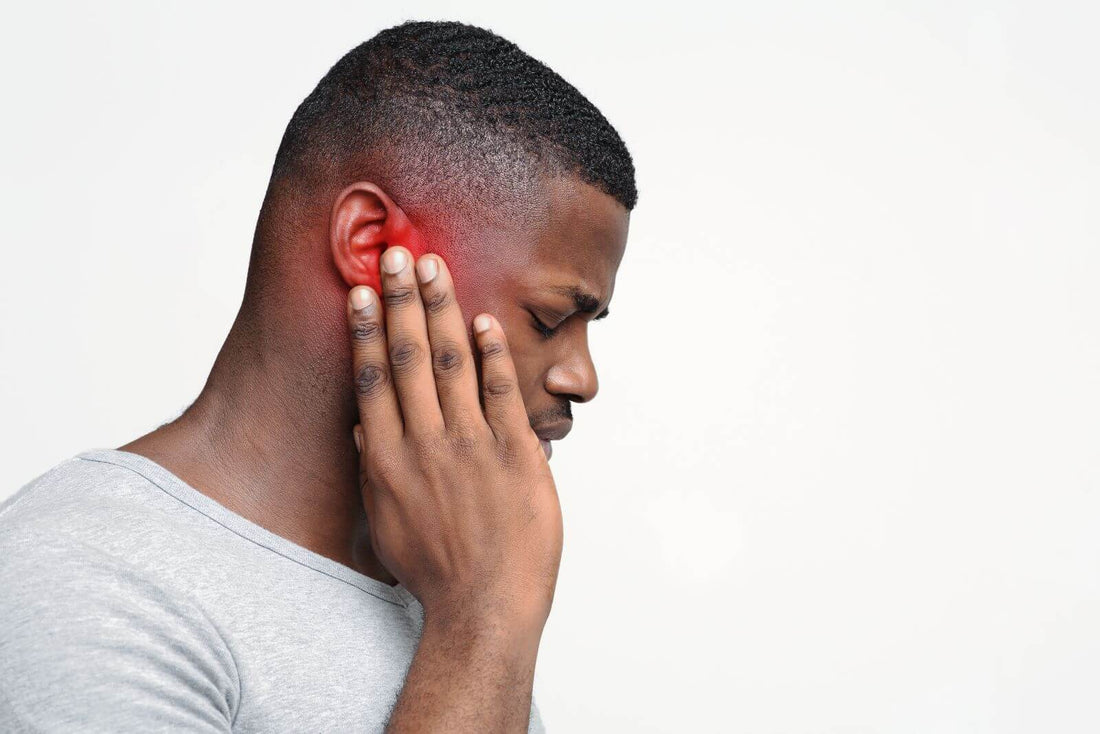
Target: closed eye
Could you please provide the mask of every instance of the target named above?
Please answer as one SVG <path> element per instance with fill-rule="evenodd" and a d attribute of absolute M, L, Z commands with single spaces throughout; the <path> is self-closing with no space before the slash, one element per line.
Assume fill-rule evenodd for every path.
<path fill-rule="evenodd" d="M 544 338 L 548 339 L 552 337 L 556 330 L 556 327 L 550 327 L 544 324 L 534 313 L 529 310 L 532 318 L 532 325 L 542 336 Z"/>

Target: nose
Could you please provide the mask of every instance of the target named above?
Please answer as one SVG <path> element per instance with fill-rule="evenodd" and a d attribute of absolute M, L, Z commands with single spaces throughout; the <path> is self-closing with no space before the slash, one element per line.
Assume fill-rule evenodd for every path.
<path fill-rule="evenodd" d="M 549 393 L 564 397 L 574 402 L 583 403 L 592 400 L 598 391 L 598 379 L 595 367 L 586 344 L 575 350 L 571 350 L 567 357 L 554 364 L 547 373 L 546 388 Z"/>

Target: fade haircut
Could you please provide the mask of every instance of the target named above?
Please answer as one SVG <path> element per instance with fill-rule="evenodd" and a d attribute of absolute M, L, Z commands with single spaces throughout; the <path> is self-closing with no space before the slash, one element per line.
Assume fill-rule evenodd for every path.
<path fill-rule="evenodd" d="M 512 43 L 487 30 L 456 22 L 407 22 L 381 32 L 347 53 L 329 70 L 295 112 L 286 129 L 274 162 L 272 181 L 293 182 L 294 187 L 345 184 L 365 178 L 380 184 L 413 219 L 464 218 L 477 203 L 478 216 L 492 218 L 494 209 L 513 210 L 529 202 L 541 176 L 571 174 L 611 196 L 631 211 L 637 199 L 633 161 L 621 137 L 594 105 L 562 77 Z M 500 217 L 516 215 L 500 211 Z"/>

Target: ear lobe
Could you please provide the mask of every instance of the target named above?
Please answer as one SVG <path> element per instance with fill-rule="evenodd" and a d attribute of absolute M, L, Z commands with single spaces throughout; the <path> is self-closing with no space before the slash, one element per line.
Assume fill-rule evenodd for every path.
<path fill-rule="evenodd" d="M 357 182 L 342 190 L 334 201 L 330 226 L 330 244 L 334 263 L 349 288 L 358 285 L 368 285 L 381 293 L 379 259 L 387 246 L 399 244 L 407 247 L 408 220 L 400 209 L 381 188 L 371 182 Z"/>

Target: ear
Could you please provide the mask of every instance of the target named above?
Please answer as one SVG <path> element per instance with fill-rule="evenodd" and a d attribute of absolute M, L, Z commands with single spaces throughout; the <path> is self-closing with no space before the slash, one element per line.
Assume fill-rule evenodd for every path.
<path fill-rule="evenodd" d="M 364 181 L 355 183 L 342 190 L 334 201 L 330 225 L 330 243 L 334 264 L 348 286 L 368 285 L 381 293 L 381 279 L 378 260 L 387 247 L 399 244 L 409 249 L 415 259 L 424 252 L 419 234 L 403 212 L 380 187 L 373 183 Z"/>

